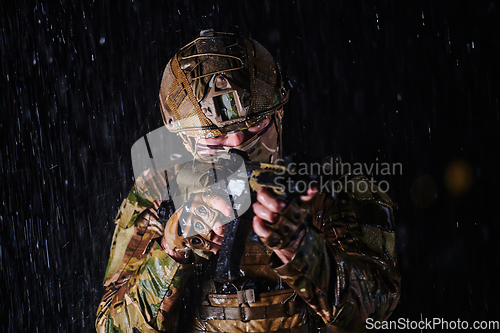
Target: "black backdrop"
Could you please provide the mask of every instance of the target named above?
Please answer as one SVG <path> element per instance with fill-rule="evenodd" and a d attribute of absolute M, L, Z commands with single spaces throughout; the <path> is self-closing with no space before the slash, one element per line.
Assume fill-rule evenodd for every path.
<path fill-rule="evenodd" d="M 393 319 L 499 320 L 498 289 L 493 273 L 499 267 L 498 216 L 499 91 L 500 34 L 497 2 L 423 1 L 189 1 L 88 1 L 80 5 L 65 1 L 2 2 L 0 39 L 1 63 L 1 187 L 0 300 L 3 331 L 51 332 L 92 331 L 96 308 L 103 291 L 101 283 L 109 251 L 114 215 L 133 183 L 130 148 L 143 135 L 161 126 L 157 95 L 163 68 L 176 49 L 207 28 L 240 33 L 258 40 L 276 56 L 294 87 L 284 120 L 286 149 L 316 157 L 336 153 L 352 161 L 402 163 L 403 173 L 383 177 L 391 183 L 389 194 L 398 204 L 397 246 L 403 286 L 401 300 Z"/>

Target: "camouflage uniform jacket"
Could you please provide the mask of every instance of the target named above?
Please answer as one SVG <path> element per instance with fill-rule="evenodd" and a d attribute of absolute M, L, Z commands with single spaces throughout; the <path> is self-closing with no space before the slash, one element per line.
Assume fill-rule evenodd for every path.
<path fill-rule="evenodd" d="M 260 300 L 243 306 L 261 306 L 266 314 L 247 313 L 239 312 L 235 318 L 229 310 L 241 309 L 242 302 L 235 297 L 212 294 L 207 289 L 200 304 L 182 303 L 196 270 L 197 264 L 178 264 L 159 245 L 164 230 L 156 215 L 160 202 L 148 200 L 134 187 L 121 206 L 115 222 L 116 226 L 104 281 L 105 293 L 97 311 L 96 327 L 99 332 L 182 332 L 180 326 L 185 324 L 179 315 L 186 306 L 189 312 L 196 312 L 194 323 L 190 323 L 191 332 L 214 332 L 235 331 L 258 332 L 309 332 L 305 330 L 282 330 L 308 323 L 310 327 L 327 326 L 331 332 L 365 332 L 365 319 L 381 320 L 388 319 L 398 302 L 400 291 L 400 276 L 396 266 L 396 261 L 392 203 L 388 196 L 373 186 L 362 176 L 348 176 L 350 181 L 338 194 L 335 203 L 323 194 L 317 195 L 312 203 L 313 223 L 308 228 L 293 259 L 285 265 L 263 245 L 248 244 L 241 268 L 250 275 L 264 277 L 277 284 L 282 282 L 289 287 L 293 294 L 279 290 L 268 294 L 282 305 L 292 296 L 296 296 L 314 316 L 321 319 L 317 321 L 296 309 L 292 311 L 290 307 L 283 311 L 276 302 L 266 303 L 266 295 L 257 296 Z M 222 311 L 214 311 L 214 306 L 220 305 L 221 298 L 233 306 Z M 274 319 L 264 319 L 273 308 L 277 314 Z M 200 290 L 201 284 L 198 280 L 194 285 Z M 200 314 L 200 308 L 206 312 L 204 317 Z M 248 314 L 255 320 L 249 322 Z"/>

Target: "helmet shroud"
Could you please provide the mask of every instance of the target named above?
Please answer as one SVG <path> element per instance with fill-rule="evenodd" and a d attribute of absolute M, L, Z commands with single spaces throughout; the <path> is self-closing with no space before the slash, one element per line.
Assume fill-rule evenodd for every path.
<path fill-rule="evenodd" d="M 164 72 L 160 89 L 160 102 L 163 119 L 166 126 L 171 132 L 180 132 L 189 136 L 199 138 L 210 138 L 246 129 L 253 126 L 263 120 L 271 117 L 277 112 L 281 118 L 283 105 L 288 101 L 288 91 L 285 86 L 278 66 L 269 52 L 256 41 L 228 33 L 217 33 L 210 31 L 200 35 L 177 52 L 167 65 Z"/>

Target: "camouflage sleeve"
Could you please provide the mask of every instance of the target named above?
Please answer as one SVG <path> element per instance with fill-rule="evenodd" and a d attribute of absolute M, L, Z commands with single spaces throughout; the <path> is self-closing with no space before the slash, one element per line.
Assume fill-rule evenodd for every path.
<path fill-rule="evenodd" d="M 177 325 L 178 310 L 176 306 L 181 296 L 185 284 L 192 272 L 192 265 L 181 265 L 174 260 L 161 248 L 160 241 L 163 234 L 163 226 L 157 221 L 156 210 L 158 203 L 147 199 L 134 187 L 126 199 L 125 199 L 115 220 L 116 226 L 111 249 L 110 256 L 104 280 L 105 292 L 98 309 L 96 321 L 96 328 L 98 332 L 134 332 L 138 330 L 142 332 L 174 332 Z"/>
<path fill-rule="evenodd" d="M 367 318 L 381 321 L 388 318 L 398 303 L 400 292 L 400 276 L 396 266 L 395 241 L 393 223 L 392 203 L 388 196 L 361 176 L 353 178 L 339 194 L 334 204 L 322 195 L 315 197 L 316 204 L 324 205 L 329 201 L 328 211 L 313 207 L 315 222 L 309 227 L 291 261 L 284 265 L 275 256 L 270 263 L 279 275 L 297 292 L 324 321 L 332 332 L 366 332 L 365 322 Z"/>

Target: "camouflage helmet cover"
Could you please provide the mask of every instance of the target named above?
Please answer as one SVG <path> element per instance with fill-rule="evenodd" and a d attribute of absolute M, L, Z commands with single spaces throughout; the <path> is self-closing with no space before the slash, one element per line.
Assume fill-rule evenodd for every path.
<path fill-rule="evenodd" d="M 208 138 L 246 129 L 271 116 L 288 101 L 288 91 L 285 86 L 278 66 L 269 52 L 256 41 L 232 34 L 209 31 L 204 32 L 177 52 L 167 65 L 164 72 L 160 89 L 160 103 L 163 119 L 166 126 L 171 132 L 182 132 L 198 138 Z"/>

